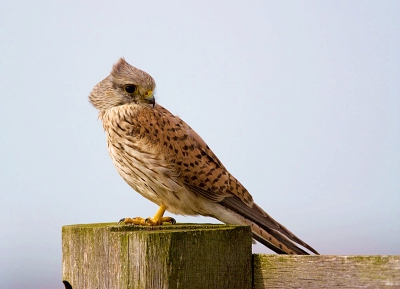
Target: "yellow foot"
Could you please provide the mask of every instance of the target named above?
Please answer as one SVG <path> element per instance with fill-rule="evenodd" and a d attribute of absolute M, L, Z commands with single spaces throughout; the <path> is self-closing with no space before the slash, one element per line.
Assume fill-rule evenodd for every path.
<path fill-rule="evenodd" d="M 132 224 L 137 225 L 152 226 L 156 226 L 164 224 L 162 223 L 166 223 L 175 224 L 176 222 L 176 220 L 174 218 L 170 217 L 163 217 L 158 220 L 159 221 L 152 219 L 154 218 L 149 218 L 145 219 L 140 217 L 137 217 L 133 218 L 124 218 L 119 221 L 118 224 Z"/>
<path fill-rule="evenodd" d="M 143 225 L 150 226 L 156 226 L 161 225 L 164 223 L 168 223 L 175 224 L 176 222 L 174 218 L 170 217 L 163 217 L 166 207 L 162 204 L 159 208 L 155 215 L 146 219 L 140 217 L 132 218 L 124 218 L 119 221 L 118 224 L 124 223 L 125 224 Z"/>

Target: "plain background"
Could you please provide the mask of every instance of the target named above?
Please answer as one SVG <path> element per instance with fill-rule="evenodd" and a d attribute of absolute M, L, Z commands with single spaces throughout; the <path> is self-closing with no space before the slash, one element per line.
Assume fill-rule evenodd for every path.
<path fill-rule="evenodd" d="M 0 3 L 0 219 L 0 288 L 63 288 L 61 281 L 61 227 L 68 224 L 118 221 L 121 217 L 152 216 L 157 207 L 133 191 L 118 175 L 107 153 L 105 138 L 96 110 L 88 103 L 88 96 L 93 86 L 108 75 L 113 64 L 122 56 L 131 64 L 150 73 L 157 82 L 156 100 L 191 125 L 204 139 L 234 176 L 240 180 L 252 194 L 256 202 L 275 218 L 323 254 L 400 254 L 400 1 L 349 1 L 340 1 L 5 1 Z M 178 222 L 216 222 L 212 218 L 176 216 Z M 261 245 L 255 245 L 254 252 L 272 253 Z"/>

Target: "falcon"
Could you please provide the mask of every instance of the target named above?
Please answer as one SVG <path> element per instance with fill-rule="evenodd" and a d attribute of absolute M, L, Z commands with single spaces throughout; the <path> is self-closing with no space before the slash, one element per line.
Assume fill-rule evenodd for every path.
<path fill-rule="evenodd" d="M 279 254 L 299 254 L 304 255 L 318 252 L 276 221 L 254 202 L 252 197 L 246 189 L 225 167 L 201 137 L 185 122 L 154 101 L 154 92 L 156 84 L 153 78 L 145 72 L 132 66 L 122 58 L 112 67 L 112 73 L 94 87 L 89 97 L 90 102 L 98 109 L 107 140 L 108 152 L 119 174 L 135 191 L 160 207 L 154 216 L 149 218 L 124 218 L 120 222 L 126 224 L 156 226 L 165 223 L 176 223 L 173 218 L 164 216 L 165 211 L 180 215 L 199 215 L 212 217 L 228 224 L 247 225 L 251 227 L 253 238 Z"/>

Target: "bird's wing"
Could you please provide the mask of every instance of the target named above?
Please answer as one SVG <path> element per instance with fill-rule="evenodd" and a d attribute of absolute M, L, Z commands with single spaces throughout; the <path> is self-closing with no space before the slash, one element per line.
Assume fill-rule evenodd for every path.
<path fill-rule="evenodd" d="M 264 244 L 268 246 L 265 241 L 262 237 L 262 232 L 264 231 L 271 235 L 279 241 L 286 245 L 289 249 L 298 254 L 302 254 L 307 253 L 301 249 L 296 246 L 293 242 L 297 243 L 307 249 L 316 254 L 320 254 L 316 250 L 306 243 L 300 239 L 290 231 L 284 226 L 275 220 L 260 207 L 254 203 L 252 207 L 247 206 L 236 197 L 227 197 L 221 202 L 224 206 L 237 213 L 239 213 L 247 219 L 250 220 L 259 226 L 258 230 L 260 230 L 259 237 L 257 240 Z"/>
<path fill-rule="evenodd" d="M 253 198 L 240 182 L 230 174 L 221 162 L 204 141 L 191 127 L 178 117 L 175 116 L 166 109 L 159 105 L 154 108 L 161 113 L 162 119 L 166 119 L 169 121 L 161 120 L 164 124 L 164 128 L 167 132 L 167 140 L 176 150 L 174 155 L 176 156 L 175 163 L 179 168 L 180 173 L 180 177 L 184 184 L 194 192 L 199 194 L 213 201 L 218 202 L 229 196 L 236 196 L 247 205 L 253 205 Z"/>
<path fill-rule="evenodd" d="M 177 177 L 193 192 L 221 205 L 237 214 L 245 219 L 247 223 L 251 225 L 254 236 L 254 238 L 278 253 L 286 253 L 308 254 L 308 253 L 296 246 L 293 242 L 297 243 L 318 255 L 317 251 L 297 237 L 281 224 L 277 222 L 258 206 L 254 203 L 251 195 L 241 183 L 229 173 L 220 161 L 207 145 L 201 137 L 182 120 L 169 112 L 168 110 L 157 104 L 153 110 L 147 112 L 145 118 L 147 122 L 157 122 L 157 127 L 162 128 L 163 134 L 158 134 L 154 142 L 161 146 L 160 151 L 164 153 L 175 166 L 179 173 Z M 152 130 L 145 134 L 151 136 Z"/>

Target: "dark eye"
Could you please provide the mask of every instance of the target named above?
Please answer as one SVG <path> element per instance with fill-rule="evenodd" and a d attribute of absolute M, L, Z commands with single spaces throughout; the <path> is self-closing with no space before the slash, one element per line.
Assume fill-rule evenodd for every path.
<path fill-rule="evenodd" d="M 124 86 L 124 89 L 127 93 L 131 94 L 135 92 L 136 92 L 137 88 L 135 85 L 129 84 Z"/>

